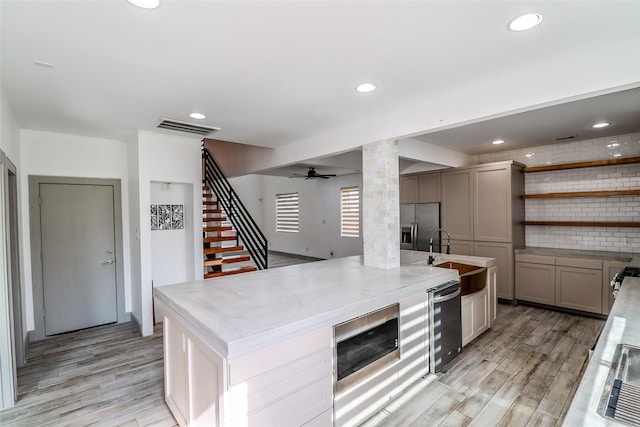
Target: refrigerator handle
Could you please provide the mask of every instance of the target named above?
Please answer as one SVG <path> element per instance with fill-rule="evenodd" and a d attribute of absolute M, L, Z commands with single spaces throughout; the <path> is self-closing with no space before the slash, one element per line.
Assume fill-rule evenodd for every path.
<path fill-rule="evenodd" d="M 418 250 L 418 224 L 419 223 L 415 222 L 411 224 L 411 235 L 412 249 L 416 251 Z"/>

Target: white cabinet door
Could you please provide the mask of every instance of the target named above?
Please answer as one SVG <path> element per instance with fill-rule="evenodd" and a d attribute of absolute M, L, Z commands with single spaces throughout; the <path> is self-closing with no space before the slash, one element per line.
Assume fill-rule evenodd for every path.
<path fill-rule="evenodd" d="M 487 281 L 488 303 L 488 327 L 490 328 L 495 322 L 497 318 L 497 287 L 498 267 L 490 267 L 487 271 Z"/>
<path fill-rule="evenodd" d="M 462 342 L 463 346 L 465 345 L 473 339 L 474 330 L 473 325 L 473 301 L 470 296 L 462 297 L 461 306 L 462 335 Z"/>
<path fill-rule="evenodd" d="M 486 288 L 481 291 L 462 297 L 461 301 L 462 329 L 462 345 L 464 346 L 487 330 L 489 326 L 488 299 L 487 290 Z"/>
<path fill-rule="evenodd" d="M 188 398 L 186 336 L 180 325 L 171 318 L 165 317 L 163 325 L 164 329 L 165 382 L 165 399 L 179 425 L 183 426 L 187 425 L 188 403 Z"/>

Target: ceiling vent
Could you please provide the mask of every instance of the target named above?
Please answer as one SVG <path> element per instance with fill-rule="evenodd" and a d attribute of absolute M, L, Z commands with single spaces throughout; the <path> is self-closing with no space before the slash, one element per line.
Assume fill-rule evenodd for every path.
<path fill-rule="evenodd" d="M 573 135 L 569 135 L 560 137 L 557 137 L 553 138 L 553 140 L 558 141 L 565 141 L 574 139 L 578 137 L 577 133 Z"/>
<path fill-rule="evenodd" d="M 171 119 L 161 118 L 160 122 L 156 126 L 156 128 L 164 129 L 195 134 L 203 136 L 206 136 L 213 132 L 221 130 L 221 128 L 200 125 L 176 120 Z"/>

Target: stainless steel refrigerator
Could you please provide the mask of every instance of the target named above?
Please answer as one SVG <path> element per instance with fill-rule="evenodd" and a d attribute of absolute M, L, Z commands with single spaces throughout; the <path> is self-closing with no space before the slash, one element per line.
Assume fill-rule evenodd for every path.
<path fill-rule="evenodd" d="M 401 227 L 400 234 L 401 249 L 417 250 L 422 251 L 429 251 L 429 241 L 434 231 L 440 228 L 440 203 L 421 203 L 419 204 L 400 204 L 400 223 Z M 433 235 L 433 252 L 441 252 L 441 246 L 440 231 Z"/>

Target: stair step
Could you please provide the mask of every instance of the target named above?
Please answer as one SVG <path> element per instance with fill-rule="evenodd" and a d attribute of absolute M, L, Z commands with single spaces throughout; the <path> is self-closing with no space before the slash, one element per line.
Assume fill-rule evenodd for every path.
<path fill-rule="evenodd" d="M 231 270 L 221 272 L 207 273 L 204 276 L 205 279 L 218 277 L 230 275 L 243 273 L 247 272 L 256 271 L 256 267 L 242 267 L 242 268 Z"/>
<path fill-rule="evenodd" d="M 231 246 L 227 247 L 220 247 L 210 248 L 204 249 L 204 254 L 207 255 L 221 253 L 225 253 L 229 252 L 240 251 L 244 249 L 243 246 Z"/>
<path fill-rule="evenodd" d="M 210 191 L 210 187 L 206 185 L 203 185 L 202 188 L 203 192 L 208 192 Z"/>
<path fill-rule="evenodd" d="M 202 204 L 206 206 L 217 206 L 217 201 L 203 201 Z"/>
<path fill-rule="evenodd" d="M 204 209 L 203 212 L 203 214 L 220 214 L 223 212 L 222 209 Z"/>
<path fill-rule="evenodd" d="M 207 218 L 203 218 L 203 222 L 207 223 L 214 222 L 223 222 L 227 220 L 227 218 L 225 217 L 209 217 Z"/>
<path fill-rule="evenodd" d="M 213 194 L 211 193 L 203 193 L 202 196 L 203 198 L 207 198 L 208 199 L 213 197 Z"/>
<path fill-rule="evenodd" d="M 215 242 L 232 241 L 237 239 L 237 237 L 235 236 L 214 236 L 210 237 L 204 237 L 203 240 L 204 243 L 211 243 Z"/>
<path fill-rule="evenodd" d="M 206 232 L 218 232 L 232 230 L 232 227 L 230 226 L 212 226 L 208 227 L 203 227 L 203 231 Z"/>
<path fill-rule="evenodd" d="M 250 261 L 250 257 L 248 256 L 239 256 L 237 257 L 222 258 L 218 259 L 204 260 L 203 265 L 206 267 L 215 266 L 225 264 L 229 264 L 233 263 Z"/>

